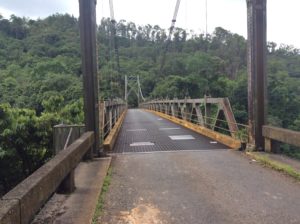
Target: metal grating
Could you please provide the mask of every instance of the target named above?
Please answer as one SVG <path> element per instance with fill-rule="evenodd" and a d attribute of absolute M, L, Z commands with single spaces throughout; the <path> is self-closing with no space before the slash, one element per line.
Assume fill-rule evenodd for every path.
<path fill-rule="evenodd" d="M 190 130 L 175 124 L 167 120 L 158 120 L 159 117 L 148 112 L 134 109 L 135 110 L 128 110 L 126 117 L 124 121 L 117 140 L 114 148 L 113 153 L 142 152 L 165 151 L 195 150 L 220 149 L 227 149 L 228 147 L 219 143 L 215 144 L 210 143 L 212 140 L 198 134 Z M 193 140 L 189 139 L 183 139 L 180 141 L 174 141 L 168 136 L 177 136 L 179 135 L 190 136 L 194 138 Z M 151 144 L 135 144 L 138 143 L 148 143 L 153 143 Z"/>

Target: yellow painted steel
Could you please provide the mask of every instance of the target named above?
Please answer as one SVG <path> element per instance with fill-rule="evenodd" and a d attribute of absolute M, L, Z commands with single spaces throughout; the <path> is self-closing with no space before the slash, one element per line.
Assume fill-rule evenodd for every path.
<path fill-rule="evenodd" d="M 122 114 L 112 129 L 109 134 L 105 139 L 103 144 L 104 150 L 109 151 L 111 151 L 113 148 L 115 143 L 121 127 L 124 119 L 126 115 L 127 109 L 122 113 Z"/>
<path fill-rule="evenodd" d="M 240 149 L 241 147 L 241 143 L 240 141 L 235 139 L 230 136 L 225 135 L 214 131 L 205 127 L 198 125 L 192 123 L 175 117 L 159 112 L 151 110 L 145 109 L 144 110 L 152 113 L 166 119 L 171 121 L 172 122 L 180 125 L 194 131 L 195 132 L 200 134 L 217 141 L 233 149 Z"/>

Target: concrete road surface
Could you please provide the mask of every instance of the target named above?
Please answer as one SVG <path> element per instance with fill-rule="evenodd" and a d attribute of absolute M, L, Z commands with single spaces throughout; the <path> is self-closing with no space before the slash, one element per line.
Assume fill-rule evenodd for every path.
<path fill-rule="evenodd" d="M 227 150 L 209 151 L 183 152 L 157 152 L 145 154 L 131 154 L 115 156 L 113 162 L 113 171 L 111 185 L 105 199 L 104 212 L 98 223 L 121 224 L 155 224 L 173 223 L 178 224 L 234 224 L 249 223 L 264 224 L 273 223 L 279 224 L 300 223 L 300 184 L 292 179 L 272 170 L 260 166 L 235 152 Z"/>
<path fill-rule="evenodd" d="M 247 158 L 242 153 L 230 150 L 190 131 L 148 113 L 137 110 L 131 110 L 127 115 L 117 143 L 112 163 L 112 175 L 111 184 L 105 198 L 103 215 L 98 219 L 98 223 L 109 224 L 239 224 L 288 224 L 295 223 L 300 224 L 300 183 L 276 171 L 266 168 Z M 191 135 L 194 139 L 171 140 L 170 136 L 178 136 Z"/>

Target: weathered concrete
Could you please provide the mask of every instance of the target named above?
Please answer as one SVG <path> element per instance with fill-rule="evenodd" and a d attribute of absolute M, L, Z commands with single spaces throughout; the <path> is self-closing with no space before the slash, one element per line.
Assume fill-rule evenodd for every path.
<path fill-rule="evenodd" d="M 289 144 L 300 147 L 300 132 L 290 130 L 276 127 L 268 126 L 263 126 L 263 135 L 265 138 L 265 150 L 268 151 L 274 151 L 276 152 L 278 148 L 278 142 L 281 142 Z"/>
<path fill-rule="evenodd" d="M 99 195 L 100 195 L 103 183 L 110 165 L 111 160 L 110 156 L 106 158 L 99 159 L 90 163 L 81 163 L 76 172 L 76 179 L 75 179 L 77 187 L 76 191 L 67 199 L 63 206 L 66 212 L 62 215 L 57 218 L 54 223 L 61 224 L 76 224 L 91 223 L 98 200 Z"/>
<path fill-rule="evenodd" d="M 251 155 L 251 154 L 263 156 L 265 156 L 271 160 L 271 161 L 275 161 L 280 163 L 281 164 L 287 165 L 291 167 L 296 171 L 300 173 L 300 161 L 296 159 L 291 158 L 281 154 L 276 154 L 272 153 L 262 152 L 257 151 L 255 152 L 250 152 L 250 157 Z"/>
<path fill-rule="evenodd" d="M 58 154 L 52 159 L 40 168 L 5 195 L 3 196 L 3 200 L 19 200 L 21 222 L 19 223 L 25 224 L 29 223 L 33 218 L 36 213 L 56 190 L 57 188 L 67 175 L 75 168 L 82 158 L 92 145 L 94 141 L 94 134 L 91 132 L 87 132 L 80 138 L 71 145 L 65 150 L 62 151 Z M 17 222 L 13 224 L 19 224 Z"/>
<path fill-rule="evenodd" d="M 0 203 L 0 223 L 3 224 L 13 224 L 20 223 L 20 208 L 19 201 L 17 200 L 1 200 Z"/>
<path fill-rule="evenodd" d="M 75 175 L 74 177 L 75 173 L 73 169 L 64 179 L 60 185 L 58 189 L 58 192 L 64 194 L 72 194 L 70 193 L 74 192 L 75 188 L 76 188 L 75 183 Z"/>
<path fill-rule="evenodd" d="M 278 172 L 265 168 L 243 156 L 240 152 L 229 150 L 204 150 L 193 152 L 187 152 L 183 151 L 128 154 L 115 154 L 112 165 L 113 169 L 111 185 L 105 199 L 104 212 L 98 223 L 105 224 L 124 224 L 128 223 L 143 224 L 157 223 L 162 224 L 168 223 L 177 224 L 242 224 L 281 224 L 300 223 L 300 183 Z"/>
<path fill-rule="evenodd" d="M 60 224 L 86 224 L 91 223 L 98 200 L 99 195 L 111 161 L 110 157 L 96 159 L 90 162 L 83 162 L 79 164 L 75 171 L 75 175 L 76 189 L 72 194 L 67 197 L 60 195 L 54 195 L 53 197 L 46 205 L 36 217 L 32 224 L 51 224 L 55 223 Z"/>

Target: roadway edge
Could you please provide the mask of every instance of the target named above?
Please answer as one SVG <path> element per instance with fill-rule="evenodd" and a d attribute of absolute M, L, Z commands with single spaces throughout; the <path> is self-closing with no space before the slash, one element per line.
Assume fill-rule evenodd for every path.
<path fill-rule="evenodd" d="M 159 112 L 146 109 L 142 109 L 145 111 L 149 112 L 166 119 L 172 122 L 180 125 L 193 131 L 197 133 L 205 136 L 209 138 L 217 141 L 231 148 L 232 149 L 236 149 L 236 150 L 241 148 L 241 142 L 229 136 L 222 134 L 216 132 L 202 126 L 197 125 L 192 123 L 175 117 Z"/>
<path fill-rule="evenodd" d="M 59 203 L 61 195 L 56 194 L 49 200 L 53 200 L 52 203 L 48 202 L 42 210 L 42 211 L 36 218 L 33 223 L 38 224 L 44 223 L 48 223 L 49 217 L 53 220 L 53 223 L 68 224 L 92 224 L 93 217 L 97 206 L 99 197 L 101 193 L 105 178 L 111 165 L 112 157 L 104 157 L 100 158 L 97 158 L 91 161 L 85 162 L 81 162 L 78 166 L 75 171 L 75 175 L 76 189 L 73 193 L 69 195 Z"/>
<path fill-rule="evenodd" d="M 114 146 L 120 130 L 126 115 L 127 111 L 127 108 L 122 114 L 112 129 L 109 134 L 105 139 L 103 145 L 105 151 L 112 151 L 112 150 Z"/>

